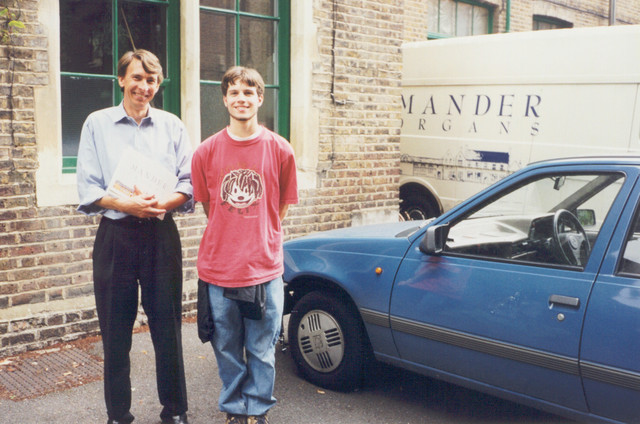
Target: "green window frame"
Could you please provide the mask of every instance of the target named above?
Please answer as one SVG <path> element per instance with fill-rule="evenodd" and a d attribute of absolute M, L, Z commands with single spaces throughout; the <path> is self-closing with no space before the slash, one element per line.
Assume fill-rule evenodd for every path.
<path fill-rule="evenodd" d="M 432 39 L 485 34 L 489 34 L 493 32 L 493 8 L 489 6 L 470 0 L 428 0 L 428 7 L 427 12 L 428 20 L 427 24 L 428 38 Z"/>
<path fill-rule="evenodd" d="M 165 79 L 153 102 L 153 106 L 180 115 L 180 0 L 67 0 L 60 0 L 61 113 L 62 117 L 62 174 L 72 174 L 76 172 L 77 152 L 82 124 L 88 115 L 95 110 L 116 105 L 122 101 L 122 95 L 117 78 L 117 64 L 120 56 L 134 47 L 150 50 L 160 58 Z"/>
<path fill-rule="evenodd" d="M 201 134 L 203 139 L 225 127 L 228 123 L 228 114 L 223 104 L 220 89 L 222 75 L 231 66 L 245 66 L 256 68 L 265 80 L 265 101 L 259 111 L 258 118 L 261 124 L 289 139 L 290 124 L 290 0 L 200 0 L 200 88 Z"/>

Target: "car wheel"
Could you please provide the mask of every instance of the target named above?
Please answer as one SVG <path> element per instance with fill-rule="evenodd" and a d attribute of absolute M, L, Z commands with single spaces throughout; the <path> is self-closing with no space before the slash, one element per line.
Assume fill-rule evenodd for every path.
<path fill-rule="evenodd" d="M 293 359 L 300 374 L 311 383 L 328 389 L 342 391 L 353 391 L 362 384 L 363 371 L 367 357 L 365 353 L 366 345 L 363 330 L 357 314 L 343 302 L 320 292 L 311 292 L 303 297 L 292 310 L 288 328 L 289 341 Z"/>

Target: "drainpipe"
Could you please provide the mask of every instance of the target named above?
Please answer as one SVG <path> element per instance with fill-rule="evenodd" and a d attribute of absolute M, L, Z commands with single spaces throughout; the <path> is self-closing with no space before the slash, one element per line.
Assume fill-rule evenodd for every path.
<path fill-rule="evenodd" d="M 508 33 L 510 32 L 511 3 L 511 0 L 506 0 L 506 15 L 505 32 Z M 615 0 L 610 0 L 611 2 L 615 2 Z"/>
<path fill-rule="evenodd" d="M 616 4 L 616 0 L 610 0 L 609 3 L 609 25 L 611 26 L 616 24 L 616 13 L 615 8 Z"/>

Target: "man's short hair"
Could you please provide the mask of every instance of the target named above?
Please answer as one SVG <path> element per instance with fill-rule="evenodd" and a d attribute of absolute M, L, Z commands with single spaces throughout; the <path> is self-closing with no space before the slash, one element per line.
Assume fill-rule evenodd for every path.
<path fill-rule="evenodd" d="M 235 66 L 226 71 L 222 79 L 221 88 L 223 96 L 226 96 L 227 92 L 229 86 L 238 82 L 238 81 L 242 82 L 251 87 L 256 87 L 256 89 L 258 96 L 264 96 L 265 84 L 263 78 L 257 70 L 250 68 L 239 66 Z"/>
<path fill-rule="evenodd" d="M 156 74 L 158 79 L 158 86 L 163 82 L 163 70 L 160 61 L 156 55 L 144 49 L 136 49 L 138 50 L 126 52 L 119 60 L 117 69 L 118 77 L 125 77 L 129 64 L 135 59 L 140 61 L 145 71 L 150 74 Z"/>

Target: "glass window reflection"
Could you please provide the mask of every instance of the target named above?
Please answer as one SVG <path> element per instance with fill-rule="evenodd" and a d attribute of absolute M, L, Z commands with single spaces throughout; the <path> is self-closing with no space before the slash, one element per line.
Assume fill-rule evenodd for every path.
<path fill-rule="evenodd" d="M 457 6 L 456 29 L 456 36 L 466 36 L 472 34 L 473 12 L 473 6 L 469 4 L 462 3 L 458 3 Z"/>
<path fill-rule="evenodd" d="M 275 131 L 282 130 L 286 136 L 288 129 L 279 126 L 287 127 L 288 120 L 283 111 L 288 109 L 288 92 L 281 90 L 282 79 L 287 82 L 288 64 L 281 63 L 288 55 L 288 50 L 281 39 L 287 32 L 289 21 L 288 6 L 275 0 L 236 0 L 232 1 L 214 0 L 200 0 L 201 98 L 201 129 L 203 139 L 228 125 L 228 113 L 223 107 L 219 92 L 219 85 L 224 74 L 230 67 L 238 65 L 256 69 L 262 76 L 267 87 L 264 102 L 258 113 L 258 118 L 260 123 Z"/>
<path fill-rule="evenodd" d="M 240 64 L 258 70 L 267 84 L 274 84 L 276 81 L 275 68 L 276 59 L 275 38 L 276 24 L 268 20 L 240 17 Z"/>
<path fill-rule="evenodd" d="M 172 4 L 167 0 L 60 0 L 60 38 L 62 137 L 63 163 L 69 164 L 69 168 L 63 168 L 63 172 L 75 172 L 75 161 L 82 124 L 90 112 L 118 104 L 122 98 L 117 83 L 117 62 L 122 54 L 133 49 L 146 49 L 157 55 L 162 65 L 166 82 L 154 99 L 152 105 L 158 108 L 176 108 L 179 80 L 172 84 L 169 67 L 170 61 L 178 62 L 179 50 L 173 51 L 171 60 L 167 43 L 170 29 L 177 36 L 177 27 L 171 28 L 171 22 L 177 22 L 176 16 L 170 21 L 170 13 L 178 13 L 177 2 Z"/>
<path fill-rule="evenodd" d="M 275 127 L 277 112 L 277 90 L 267 88 L 265 91 L 263 103 L 259 110 L 258 116 L 258 120 L 260 124 L 268 128 L 272 129 L 276 128 Z"/>
<path fill-rule="evenodd" d="M 78 147 L 82 126 L 88 115 L 92 112 L 113 105 L 114 91 L 114 81 L 110 79 L 103 79 L 63 76 L 61 82 L 62 113 L 62 129 L 63 139 L 62 152 L 64 157 L 77 156 Z"/>
<path fill-rule="evenodd" d="M 489 10 L 479 7 L 475 7 L 473 13 L 473 35 L 480 34 L 487 34 L 489 31 L 488 25 L 489 19 Z"/>
<path fill-rule="evenodd" d="M 491 13 L 492 9 L 478 1 L 470 0 L 427 0 L 428 4 L 427 29 L 430 33 L 430 37 L 436 38 L 444 36 L 464 36 L 482 34 L 486 34 L 491 32 L 490 23 Z"/>
<path fill-rule="evenodd" d="M 236 63 L 235 44 L 235 19 L 233 15 L 228 15 L 203 11 L 200 15 L 200 78 L 205 80 L 220 81 L 225 71 Z"/>
<path fill-rule="evenodd" d="M 240 0 L 240 11 L 246 12 L 254 14 L 275 16 L 276 12 L 276 0 Z"/>
<path fill-rule="evenodd" d="M 153 4 L 149 4 L 129 2 L 121 2 L 119 8 L 118 33 L 118 50 L 120 56 L 127 51 L 138 49 L 145 49 L 151 51 L 159 58 L 165 72 L 167 68 L 166 47 L 166 9 Z"/>
<path fill-rule="evenodd" d="M 228 125 L 229 121 L 228 113 L 223 103 L 221 90 L 219 85 L 215 84 L 201 84 L 200 94 L 201 102 L 201 135 L 203 139 L 206 138 L 224 128 Z"/>
<path fill-rule="evenodd" d="M 111 0 L 96 0 L 89 2 L 82 0 L 60 0 L 60 38 L 61 50 L 60 61 L 61 71 L 68 72 L 99 74 L 112 74 L 112 31 Z"/>
<path fill-rule="evenodd" d="M 235 6 L 236 0 L 200 0 L 200 4 L 201 6 L 218 8 L 234 10 Z"/>

